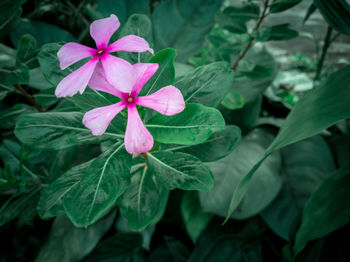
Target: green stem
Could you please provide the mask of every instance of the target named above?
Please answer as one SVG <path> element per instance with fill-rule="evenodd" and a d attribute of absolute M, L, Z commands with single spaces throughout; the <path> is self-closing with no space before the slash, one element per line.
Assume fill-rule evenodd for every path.
<path fill-rule="evenodd" d="M 232 67 L 230 68 L 234 71 L 236 71 L 237 68 L 239 63 L 245 56 L 248 51 L 253 45 L 255 38 L 251 36 L 249 41 L 247 45 L 243 51 L 239 56 Z M 262 13 L 255 27 L 255 30 L 257 30 L 260 26 L 264 19 L 267 15 L 267 11 L 269 2 L 269 0 L 265 0 L 264 3 L 264 8 Z"/>
<path fill-rule="evenodd" d="M 319 79 L 321 74 L 324 63 L 325 58 L 329 47 L 332 41 L 331 42 L 332 29 L 333 31 L 332 27 L 328 26 L 326 36 L 325 34 L 324 44 L 322 50 L 321 56 L 319 60 L 317 65 L 316 74 L 314 80 L 315 81 Z"/>

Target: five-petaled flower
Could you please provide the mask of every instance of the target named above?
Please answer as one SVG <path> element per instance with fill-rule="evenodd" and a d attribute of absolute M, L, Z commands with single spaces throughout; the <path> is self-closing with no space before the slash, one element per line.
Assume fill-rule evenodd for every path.
<path fill-rule="evenodd" d="M 55 93 L 57 97 L 61 97 L 72 96 L 78 92 L 82 93 L 85 89 L 92 75 L 99 60 L 101 61 L 107 80 L 115 86 L 120 86 L 119 79 L 125 74 L 130 77 L 130 73 L 132 70 L 131 65 L 124 60 L 115 56 L 108 54 L 116 51 L 141 52 L 150 51 L 153 55 L 153 50 L 150 48 L 148 43 L 143 38 L 133 35 L 128 35 L 120 39 L 109 45 L 108 44 L 111 37 L 120 25 L 118 18 L 114 15 L 111 15 L 110 17 L 94 21 L 90 26 L 90 34 L 96 43 L 97 49 L 94 49 L 80 44 L 71 42 L 66 44 L 61 47 L 57 54 L 60 62 L 60 66 L 62 70 L 75 63 L 87 57 L 93 57 L 90 60 L 78 69 L 67 76 L 58 84 Z"/>
<path fill-rule="evenodd" d="M 115 104 L 94 109 L 85 114 L 83 120 L 84 125 L 92 131 L 93 135 L 102 135 L 106 130 L 113 118 L 126 107 L 128 108 L 128 115 L 126 132 L 124 138 L 126 150 L 131 154 L 136 155 L 151 150 L 153 146 L 153 137 L 146 128 L 141 119 L 137 110 L 136 105 L 147 107 L 166 115 L 173 115 L 181 112 L 185 107 L 184 99 L 180 91 L 175 87 L 171 85 L 162 88 L 150 95 L 137 97 L 144 85 L 154 74 L 158 69 L 158 64 L 150 63 L 138 63 L 130 66 L 132 70 L 125 75 L 119 74 L 118 85 L 114 86 L 108 83 L 101 64 L 97 64 L 95 71 L 90 79 L 89 86 L 94 89 L 106 92 L 119 97 L 122 101 Z"/>

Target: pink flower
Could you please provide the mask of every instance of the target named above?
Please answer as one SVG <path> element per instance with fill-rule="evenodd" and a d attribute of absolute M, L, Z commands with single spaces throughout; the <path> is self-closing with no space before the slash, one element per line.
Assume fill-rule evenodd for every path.
<path fill-rule="evenodd" d="M 120 75 L 131 71 L 130 64 L 124 60 L 109 54 L 109 53 L 118 51 L 137 52 L 143 52 L 148 51 L 153 54 L 153 50 L 149 46 L 147 42 L 142 38 L 134 35 L 129 35 L 124 37 L 109 45 L 108 44 L 111 37 L 120 25 L 118 18 L 114 15 L 111 15 L 110 17 L 94 21 L 90 26 L 90 34 L 96 43 L 97 49 L 94 49 L 80 44 L 71 42 L 66 44 L 61 47 L 57 54 L 60 62 L 60 67 L 62 70 L 75 63 L 87 57 L 93 57 L 90 60 L 78 69 L 67 76 L 58 84 L 55 93 L 57 97 L 61 97 L 72 96 L 78 92 L 82 93 L 85 89 L 90 79 L 99 60 L 100 59 L 107 78 L 110 83 L 117 86 L 117 82 Z"/>
<path fill-rule="evenodd" d="M 126 107 L 128 108 L 128 117 L 125 138 L 124 136 L 126 150 L 131 154 L 136 155 L 151 150 L 153 146 L 153 137 L 146 128 L 141 119 L 137 110 L 136 105 L 147 107 L 166 115 L 173 115 L 181 112 L 185 107 L 185 103 L 181 92 L 175 87 L 170 85 L 162 88 L 156 92 L 150 95 L 139 97 L 137 96 L 145 84 L 154 74 L 158 68 L 158 64 L 146 63 L 138 63 L 131 66 L 132 70 L 126 74 L 119 74 L 119 85 L 116 87 L 108 83 L 101 64 L 97 64 L 96 69 L 91 78 L 89 84 L 91 88 L 109 93 L 119 97 L 122 101 L 115 104 L 94 109 L 86 113 L 83 118 L 84 125 L 92 131 L 93 135 L 101 135 L 105 132 L 113 118 Z"/>

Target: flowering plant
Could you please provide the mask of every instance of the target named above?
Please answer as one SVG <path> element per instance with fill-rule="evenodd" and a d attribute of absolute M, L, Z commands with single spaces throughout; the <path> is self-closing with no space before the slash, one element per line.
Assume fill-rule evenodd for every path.
<path fill-rule="evenodd" d="M 58 1 L 0 0 L 0 233 L 4 240 L 0 247 L 1 261 L 221 261 L 332 261 L 335 257 L 348 262 L 346 248 L 350 219 L 348 203 L 350 189 L 349 166 L 350 68 L 348 64 L 348 45 L 350 6 L 345 0 L 242 0 L 237 1 L 217 0 L 94 0 Z"/>

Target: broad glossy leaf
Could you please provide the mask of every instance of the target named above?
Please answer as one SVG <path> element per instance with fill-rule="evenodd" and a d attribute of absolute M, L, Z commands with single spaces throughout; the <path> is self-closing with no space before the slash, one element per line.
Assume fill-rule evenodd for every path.
<path fill-rule="evenodd" d="M 44 77 L 42 71 L 40 67 L 36 67 L 38 68 L 31 69 L 30 72 L 30 79 L 28 85 L 33 88 L 37 90 L 41 90 L 48 89 L 52 88 L 52 86 Z"/>
<path fill-rule="evenodd" d="M 1 226 L 17 218 L 19 219 L 19 224 L 23 224 L 32 220 L 36 214 L 35 210 L 35 206 L 36 206 L 39 199 L 40 193 L 39 195 L 40 189 L 39 187 L 33 188 L 28 192 L 23 194 L 16 198 L 11 198 L 2 205 L 0 209 L 0 226 Z"/>
<path fill-rule="evenodd" d="M 339 32 L 345 34 L 350 35 L 350 23 L 348 17 L 349 19 L 350 13 L 350 3 L 345 0 L 337 0 L 333 1 L 323 0 L 315 0 L 314 3 L 324 18 L 330 26 Z"/>
<path fill-rule="evenodd" d="M 34 179 L 35 184 L 39 182 L 38 179 L 38 175 L 35 171 L 33 167 L 33 166 L 28 163 L 23 161 L 23 158 L 21 154 L 22 150 L 22 148 L 20 144 L 12 140 L 10 140 L 4 139 L 0 147 L 0 154 L 1 158 L 5 165 L 9 167 L 10 168 L 12 172 L 14 172 L 18 175 L 24 174 L 22 175 L 25 175 L 21 178 L 22 182 L 27 181 L 33 180 Z M 33 183 L 33 181 L 30 182 Z"/>
<path fill-rule="evenodd" d="M 282 175 L 284 184 L 280 193 L 277 197 L 261 214 L 266 223 L 271 227 L 273 231 L 281 237 L 288 241 L 290 236 L 300 217 L 305 204 L 313 192 L 317 187 L 329 173 L 335 170 L 335 165 L 332 154 L 325 140 L 320 136 L 315 136 L 288 146 L 281 150 L 283 162 Z"/>
<path fill-rule="evenodd" d="M 247 54 L 241 62 L 238 67 L 236 72 L 232 90 L 237 92 L 243 95 L 245 103 L 251 102 L 257 99 L 259 95 L 263 94 L 263 93 L 273 81 L 277 73 L 278 69 L 278 65 L 271 54 L 263 47 L 254 47 L 249 50 Z"/>
<path fill-rule="evenodd" d="M 244 97 L 238 92 L 234 90 L 230 90 L 230 91 L 224 98 L 221 103 L 225 108 L 232 110 L 240 109 L 243 108 L 244 104 Z"/>
<path fill-rule="evenodd" d="M 25 19 L 22 19 L 16 30 L 11 33 L 11 40 L 15 47 L 19 42 L 19 41 L 24 34 L 31 34 L 37 41 L 39 47 L 45 44 L 50 43 L 63 41 L 72 42 L 77 42 L 75 38 L 71 34 L 64 30 L 54 25 L 42 22 Z"/>
<path fill-rule="evenodd" d="M 183 62 L 187 62 L 188 58 L 193 55 L 197 49 L 201 47 L 204 41 L 204 38 L 214 24 L 214 17 L 221 5 L 222 0 L 211 1 L 213 0 L 195 0 L 189 1 L 173 0 L 166 0 L 157 6 L 152 15 L 152 19 L 154 28 L 155 46 L 157 50 L 169 47 L 173 47 L 179 52 L 178 61 Z"/>
<path fill-rule="evenodd" d="M 158 222 L 164 214 L 169 195 L 169 191 L 162 184 L 158 182 L 154 174 L 151 173 L 147 167 L 135 173 L 131 179 L 131 184 L 119 200 L 119 205 L 121 213 L 128 221 L 129 228 L 133 230 L 141 230 L 150 224 L 154 224 Z"/>
<path fill-rule="evenodd" d="M 232 32 L 237 33 L 246 33 L 247 31 L 246 23 L 250 20 L 258 20 L 260 11 L 259 8 L 256 4 L 248 3 L 238 7 L 230 6 L 226 8 L 220 13 L 216 17 L 216 22 L 222 27 Z"/>
<path fill-rule="evenodd" d="M 180 90 L 184 97 L 186 103 L 198 103 L 202 104 L 206 106 L 210 106 L 215 107 L 219 105 L 222 100 L 231 88 L 233 84 L 233 80 L 234 74 L 228 64 L 224 62 L 217 62 L 213 63 L 199 67 L 192 72 L 186 75 L 176 79 L 174 85 Z"/>
<path fill-rule="evenodd" d="M 2 0 L 0 4 L 0 38 L 2 38 L 5 36 L 14 29 L 15 29 L 18 24 L 20 21 L 20 17 L 22 13 L 22 10 L 21 5 L 26 1 L 22 0 Z"/>
<path fill-rule="evenodd" d="M 152 77 L 145 85 L 142 89 L 139 96 L 149 95 L 164 87 L 173 83 L 175 75 L 174 60 L 177 55 L 176 51 L 171 48 L 167 48 L 156 53 L 149 61 L 149 63 L 158 63 L 159 67 L 156 73 Z"/>
<path fill-rule="evenodd" d="M 221 216 L 226 216 L 229 206 L 233 191 L 238 185 L 241 179 L 264 154 L 265 149 L 269 143 L 273 140 L 273 136 L 268 132 L 261 129 L 255 129 L 241 140 L 241 141 L 233 152 L 223 159 L 213 162 L 207 164 L 212 171 L 214 176 L 214 188 L 209 192 L 200 192 L 200 200 L 203 210 L 207 212 L 211 212 Z M 231 218 L 241 219 L 245 219 L 254 215 L 260 212 L 272 202 L 279 192 L 282 186 L 282 181 L 279 173 L 282 163 L 279 151 L 266 161 L 252 181 L 249 186 L 248 192 L 245 196 L 244 200 L 236 211 L 232 214 Z"/>
<path fill-rule="evenodd" d="M 69 220 L 66 216 L 62 215 L 57 217 L 54 222 L 48 239 L 44 246 L 41 248 L 40 252 L 35 261 L 40 262 L 44 262 L 48 261 L 55 262 L 60 262 L 79 261 L 93 250 L 93 249 L 106 232 L 110 229 L 114 220 L 116 213 L 113 212 L 92 226 L 84 229 L 76 228 Z"/>
<path fill-rule="evenodd" d="M 83 114 L 78 112 L 48 112 L 46 113 L 42 113 L 30 114 L 20 117 L 15 128 L 15 134 L 21 142 L 34 148 L 43 149 L 54 149 L 56 150 L 82 144 L 94 144 L 110 138 L 116 141 L 124 136 L 118 134 L 106 132 L 101 136 L 93 136 L 90 130 L 85 127 L 82 123 Z"/>
<path fill-rule="evenodd" d="M 23 115 L 36 112 L 36 109 L 26 104 L 17 104 L 12 107 L 4 110 L 3 109 L 0 118 L 0 124 L 1 128 L 5 129 L 12 128 L 14 127 L 19 117 Z"/>
<path fill-rule="evenodd" d="M 194 244 L 196 242 L 199 236 L 209 223 L 213 216 L 212 214 L 203 212 L 201 208 L 197 193 L 198 192 L 186 192 L 182 198 L 181 207 L 181 212 L 182 216 L 187 232 L 191 238 Z"/>
<path fill-rule="evenodd" d="M 304 248 L 308 241 L 322 237 L 338 229 L 346 224 L 350 222 L 350 209 L 347 207 L 350 200 L 350 193 L 349 189 L 350 185 L 350 166 L 348 165 L 343 168 L 331 173 L 322 183 L 312 195 L 306 204 L 303 212 L 301 225 L 297 232 L 295 241 L 294 250 L 295 255 L 299 253 Z"/>
<path fill-rule="evenodd" d="M 111 237 L 107 239 L 101 241 L 96 247 L 83 261 L 85 262 L 110 261 L 116 262 L 139 261 L 143 261 L 142 254 L 139 254 L 141 250 L 142 246 L 142 236 L 137 233 L 122 233 L 118 232 L 118 233 Z"/>
<path fill-rule="evenodd" d="M 18 46 L 16 58 L 17 58 L 17 62 L 24 63 L 27 67 L 31 69 L 39 66 L 39 64 L 37 58 L 37 48 L 36 39 L 30 35 L 26 33 L 20 40 Z"/>
<path fill-rule="evenodd" d="M 141 37 L 147 41 L 151 48 L 153 48 L 153 36 L 152 23 L 148 16 L 139 14 L 131 15 L 126 23 L 122 28 L 118 37 L 119 38 L 123 37 L 127 35 L 136 35 Z M 141 53 L 123 52 L 118 52 L 118 57 L 119 57 L 128 61 L 132 64 L 139 63 L 141 62 L 146 63 L 152 56 L 151 52 L 146 51 Z"/>
<path fill-rule="evenodd" d="M 288 9 L 301 2 L 303 0 L 273 0 L 271 4 L 270 5 L 270 12 L 273 13 L 281 12 Z"/>
<path fill-rule="evenodd" d="M 202 143 L 197 145 L 179 145 L 181 146 L 172 145 L 168 147 L 162 147 L 162 151 L 167 151 L 182 152 L 193 155 L 199 159 L 204 162 L 210 162 L 215 161 L 224 157 L 232 152 L 237 145 L 241 138 L 241 131 L 238 127 L 234 126 L 226 126 L 223 131 L 215 132 L 209 139 Z"/>
<path fill-rule="evenodd" d="M 215 132 L 223 130 L 225 126 L 225 123 L 223 117 L 217 109 L 208 107 L 198 104 L 187 104 L 185 110 L 178 114 L 173 116 L 166 116 L 159 114 L 153 117 L 146 125 L 146 126 L 153 136 L 156 141 L 167 144 L 174 144 L 191 145 L 198 144 L 206 140 Z"/>
<path fill-rule="evenodd" d="M 115 202 L 120 195 L 127 189 L 130 182 L 131 155 L 125 151 L 124 143 L 115 145 L 95 159 L 91 163 L 84 173 L 79 183 L 70 190 L 63 198 L 63 203 L 65 211 L 75 226 L 80 227 L 86 227 L 94 223 L 106 213 Z"/>
<path fill-rule="evenodd" d="M 339 121 L 350 117 L 350 103 L 348 103 L 350 96 L 350 66 L 346 66 L 340 70 L 330 75 L 330 76 L 322 86 L 312 90 L 299 101 L 290 113 L 281 128 L 276 138 L 266 151 L 265 154 L 245 176 L 237 187 L 232 198 L 229 211 L 229 215 L 236 209 L 246 193 L 250 182 L 255 172 L 268 156 L 273 152 L 285 146 L 312 136 L 318 133 Z"/>
<path fill-rule="evenodd" d="M 15 66 L 16 54 L 16 50 L 7 46 L 3 44 L 0 44 L 0 53 L 2 54 L 0 57 L 0 68 L 7 67 L 11 67 Z"/>
<path fill-rule="evenodd" d="M 150 9 L 149 4 L 147 0 L 98 0 L 97 3 L 97 10 L 103 14 L 103 15 L 108 16 L 111 14 L 115 14 L 118 18 L 121 24 L 123 25 L 131 15 L 136 13 L 138 14 L 142 14 L 149 15 L 150 13 Z"/>
<path fill-rule="evenodd" d="M 257 41 L 278 41 L 289 40 L 298 36 L 298 31 L 294 30 L 295 29 L 290 28 L 290 24 L 279 24 L 281 25 L 277 25 L 269 27 L 261 28 L 258 32 L 256 38 Z"/>
<path fill-rule="evenodd" d="M 36 103 L 37 104 L 43 107 L 46 107 L 51 106 L 58 102 L 59 100 L 56 96 L 54 92 L 55 90 L 52 88 L 48 89 L 46 89 L 42 90 L 35 94 L 33 96 Z"/>
<path fill-rule="evenodd" d="M 62 199 L 72 188 L 78 184 L 87 168 L 90 166 L 92 161 L 90 161 L 74 167 L 63 174 L 45 188 L 42 193 L 37 207 L 37 211 L 42 219 L 49 219 L 60 214 L 64 212 L 63 208 Z"/>
<path fill-rule="evenodd" d="M 1 68 L 0 71 L 0 85 L 1 89 L 4 89 L 13 92 L 15 91 L 13 85 L 20 84 L 28 84 L 30 76 L 29 70 L 27 66 L 25 64 L 19 63 L 21 64 L 17 64 L 15 67 L 7 68 Z"/>
<path fill-rule="evenodd" d="M 177 188 L 185 190 L 191 190 L 210 191 L 213 185 L 213 178 L 210 170 L 197 158 L 191 155 L 179 152 L 161 152 L 149 153 L 148 156 L 148 166 L 151 173 L 156 177 L 157 181 L 166 187 L 171 190 Z"/>

